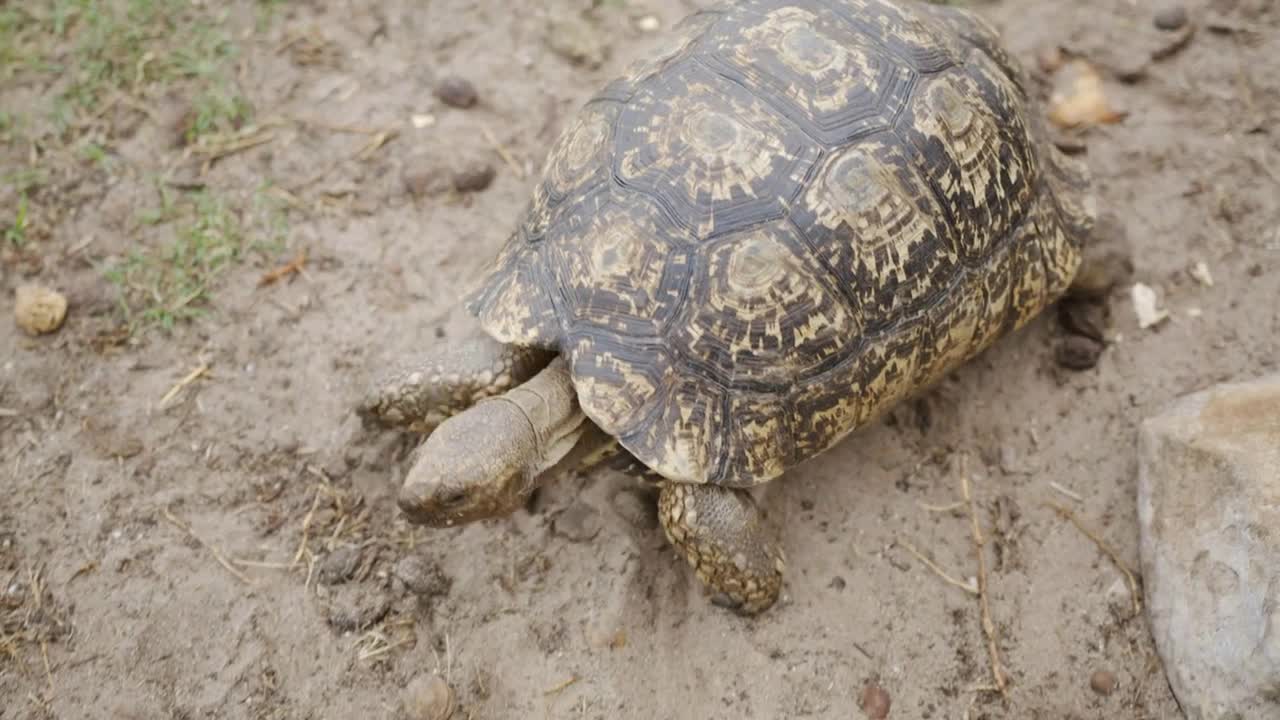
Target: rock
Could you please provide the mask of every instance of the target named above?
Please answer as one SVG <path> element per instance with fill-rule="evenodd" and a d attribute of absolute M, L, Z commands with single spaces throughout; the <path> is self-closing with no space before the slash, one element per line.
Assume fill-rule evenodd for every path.
<path fill-rule="evenodd" d="M 1155 289 L 1143 283 L 1135 283 L 1131 289 L 1131 299 L 1139 327 L 1145 329 L 1157 326 L 1169 318 L 1169 312 L 1160 306 L 1158 294 Z"/>
<path fill-rule="evenodd" d="M 478 102 L 478 94 L 474 85 L 467 79 L 455 76 L 447 76 L 439 81 L 435 89 L 435 95 L 440 101 L 449 106 L 462 109 L 473 107 Z"/>
<path fill-rule="evenodd" d="M 1189 720 L 1257 720 L 1280 717 L 1280 378 L 1279 374 L 1248 382 L 1223 384 L 1180 398 L 1159 415 L 1146 419 L 1139 432 L 1138 509 L 1141 560 L 1147 609 L 1156 645 L 1173 691 Z"/>
<path fill-rule="evenodd" d="M 1184 27 L 1188 21 L 1188 14 L 1186 8 L 1181 5 L 1176 4 L 1166 6 L 1157 11 L 1153 18 L 1153 22 L 1156 28 L 1165 31 L 1175 31 Z"/>
<path fill-rule="evenodd" d="M 470 161 L 454 172 L 453 177 L 454 189 L 461 193 L 478 192 L 484 190 L 491 184 L 496 175 L 496 169 L 490 164 L 483 161 Z"/>
<path fill-rule="evenodd" d="M 574 64 L 593 69 L 599 68 L 609 56 L 608 47 L 596 29 L 582 16 L 575 14 L 565 14 L 552 18 L 547 24 L 545 38 L 547 45 L 552 52 Z"/>
<path fill-rule="evenodd" d="M 456 698 L 452 689 L 444 679 L 434 674 L 420 676 L 411 681 L 405 690 L 402 703 L 406 717 L 410 720 L 446 720 L 452 716 L 456 709 Z"/>
<path fill-rule="evenodd" d="M 869 682 L 863 688 L 859 704 L 866 716 L 872 720 L 883 720 L 888 717 L 891 705 L 891 699 L 887 691 L 874 682 Z"/>
<path fill-rule="evenodd" d="M 428 156 L 420 154 L 409 158 L 402 172 L 402 181 L 407 192 L 415 197 L 425 197 L 442 194 L 449 191 L 452 185 L 452 179 L 449 173 Z"/>
<path fill-rule="evenodd" d="M 1090 369 L 1096 366 L 1101 354 L 1105 347 L 1104 343 L 1083 335 L 1072 334 L 1065 337 L 1057 346 L 1055 353 L 1055 359 L 1058 365 L 1067 369 L 1080 371 Z"/>
<path fill-rule="evenodd" d="M 318 564 L 316 578 L 318 582 L 327 585 L 334 585 L 344 583 L 353 576 L 360 563 L 361 557 L 361 551 L 358 547 L 350 546 L 344 546 L 336 549 L 324 557 Z"/>
<path fill-rule="evenodd" d="M 655 15 L 646 15 L 636 20 L 636 26 L 640 31 L 648 33 L 656 32 L 661 29 L 661 21 Z"/>
<path fill-rule="evenodd" d="M 1102 670 L 1093 672 L 1090 678 L 1090 686 L 1093 691 L 1099 695 L 1108 696 L 1114 692 L 1118 685 L 1118 681 L 1113 672 Z"/>
<path fill-rule="evenodd" d="M 1063 299 L 1059 304 L 1058 320 L 1061 326 L 1070 334 L 1083 336 L 1099 342 L 1105 342 L 1104 330 L 1107 325 L 1107 306 L 1103 303 L 1071 297 Z"/>
<path fill-rule="evenodd" d="M 15 319 L 19 327 L 29 334 L 34 336 L 53 332 L 60 328 L 65 320 L 68 305 L 66 297 L 59 292 L 40 285 L 24 284 L 16 289 Z"/>
<path fill-rule="evenodd" d="M 401 580 L 410 591 L 421 597 L 427 598 L 448 595 L 451 589 L 452 581 L 436 563 L 418 556 L 408 556 L 399 561 L 394 568 L 394 575 Z"/>
<path fill-rule="evenodd" d="M 599 512 L 592 506 L 582 501 L 578 501 L 556 516 L 552 523 L 552 529 L 554 533 L 574 542 L 585 542 L 594 538 L 602 528 L 602 523 Z"/>

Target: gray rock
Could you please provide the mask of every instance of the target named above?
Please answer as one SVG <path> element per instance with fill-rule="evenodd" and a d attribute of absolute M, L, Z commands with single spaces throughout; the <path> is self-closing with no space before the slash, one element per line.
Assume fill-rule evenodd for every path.
<path fill-rule="evenodd" d="M 1147 608 L 1155 640 L 1171 686 L 1189 720 L 1259 720 L 1280 718 L 1280 374 L 1254 381 L 1221 385 L 1179 399 L 1160 415 L 1144 422 L 1139 436 L 1139 507 L 1141 557 Z"/>

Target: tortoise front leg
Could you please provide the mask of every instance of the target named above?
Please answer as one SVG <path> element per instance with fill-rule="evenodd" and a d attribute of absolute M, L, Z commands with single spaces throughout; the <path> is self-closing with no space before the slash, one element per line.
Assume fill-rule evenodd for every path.
<path fill-rule="evenodd" d="M 366 427 L 400 428 L 428 434 L 444 420 L 472 406 L 480 399 L 500 394 L 528 380 L 549 364 L 555 354 L 536 348 L 503 344 L 485 335 L 479 335 L 464 341 L 437 348 L 418 361 L 400 366 L 378 380 L 361 401 L 357 411 Z"/>
<path fill-rule="evenodd" d="M 748 491 L 720 486 L 663 482 L 659 498 L 659 515 L 668 540 L 684 555 L 701 581 L 715 591 L 713 602 L 746 615 L 759 613 L 772 606 L 780 594 L 785 561 L 783 552 L 764 524 L 762 514 Z"/>

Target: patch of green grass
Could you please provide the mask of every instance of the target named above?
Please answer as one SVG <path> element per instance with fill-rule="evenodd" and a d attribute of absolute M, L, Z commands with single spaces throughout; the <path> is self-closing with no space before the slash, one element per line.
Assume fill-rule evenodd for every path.
<path fill-rule="evenodd" d="M 200 94 L 192 104 L 191 124 L 184 130 L 184 139 L 191 144 L 206 134 L 240 128 L 251 120 L 252 109 L 246 100 L 237 94 L 228 94 L 223 88 L 211 88 Z"/>
<path fill-rule="evenodd" d="M 203 314 L 214 280 L 241 257 L 246 247 L 246 232 L 239 219 L 222 198 L 206 192 L 194 194 L 186 208 L 177 209 L 169 199 L 162 200 L 162 210 L 146 219 L 158 224 L 179 211 L 183 217 L 172 226 L 173 238 L 162 247 L 135 250 L 123 262 L 106 270 L 106 276 L 119 290 L 120 307 L 131 330 L 154 326 L 171 331 L 177 322 L 194 318 Z"/>
<path fill-rule="evenodd" d="M 73 127 L 78 114 L 98 111 L 120 91 L 145 99 L 148 89 L 156 85 L 182 84 L 189 93 L 198 120 L 193 133 L 231 130 L 249 120 L 250 104 L 235 91 L 230 68 L 238 50 L 225 27 L 225 18 L 211 13 L 215 3 L 199 4 L 186 0 L 52 0 L 43 5 L 33 3 L 30 10 L 16 6 L 0 9 L 0 75 L 17 73 L 20 68 L 64 75 L 67 80 L 47 111 L 60 134 Z"/>
<path fill-rule="evenodd" d="M 240 262 L 249 252 L 263 252 L 282 243 L 288 222 L 264 193 L 255 194 L 250 217 L 243 219 L 227 199 L 207 191 L 181 195 L 159 184 L 160 192 L 159 206 L 138 213 L 138 220 L 145 225 L 162 226 L 172 235 L 162 246 L 135 250 L 121 262 L 104 269 L 104 276 L 117 287 L 120 310 L 131 333 L 155 327 L 169 332 L 179 323 L 205 314 L 218 278 Z"/>
<path fill-rule="evenodd" d="M 13 220 L 6 224 L 3 235 L 6 242 L 18 248 L 22 247 L 27 243 L 28 211 L 28 200 L 26 192 L 19 193 L 19 199 Z"/>

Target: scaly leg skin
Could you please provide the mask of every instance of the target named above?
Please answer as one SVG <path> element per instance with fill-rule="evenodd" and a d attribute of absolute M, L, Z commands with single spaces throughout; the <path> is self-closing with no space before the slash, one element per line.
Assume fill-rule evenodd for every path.
<path fill-rule="evenodd" d="M 663 482 L 659 497 L 659 515 L 668 540 L 684 555 L 701 581 L 714 591 L 713 603 L 745 615 L 753 615 L 772 607 L 780 594 L 785 563 L 784 554 L 765 526 L 760 512 L 753 498 L 745 490 L 718 486 Z"/>
<path fill-rule="evenodd" d="M 529 379 L 549 364 L 554 355 L 550 351 L 501 343 L 485 335 L 480 335 L 464 341 L 440 347 L 418 362 L 400 367 L 380 379 L 360 402 L 357 412 L 366 428 L 376 427 L 399 428 L 421 433 L 429 433 L 444 420 L 475 404 L 478 400 L 502 393 Z"/>

